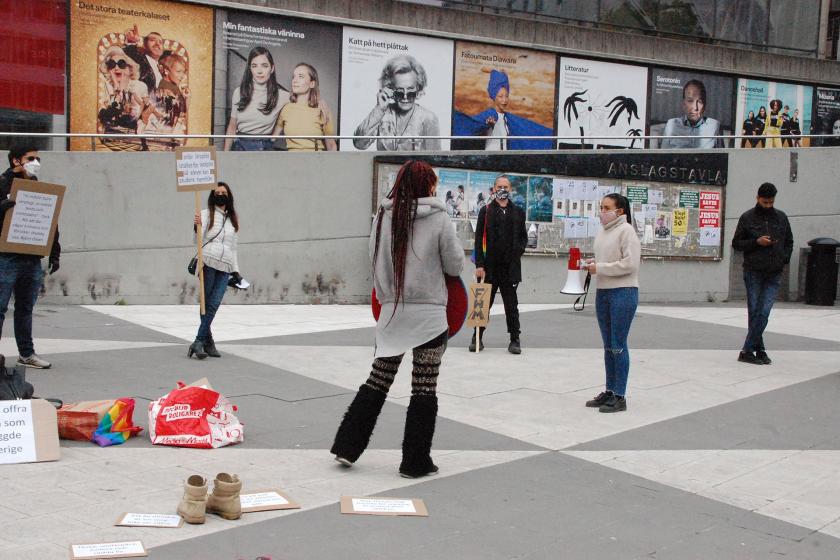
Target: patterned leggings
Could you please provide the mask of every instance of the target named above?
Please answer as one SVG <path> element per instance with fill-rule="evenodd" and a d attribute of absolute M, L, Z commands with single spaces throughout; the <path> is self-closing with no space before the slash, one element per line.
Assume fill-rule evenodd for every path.
<path fill-rule="evenodd" d="M 442 356 L 447 347 L 448 333 L 444 332 L 436 338 L 413 349 L 412 390 L 412 395 L 435 395 L 438 375 Z M 373 363 L 371 373 L 366 383 L 369 387 L 387 394 L 393 382 L 404 355 L 376 358 Z"/>

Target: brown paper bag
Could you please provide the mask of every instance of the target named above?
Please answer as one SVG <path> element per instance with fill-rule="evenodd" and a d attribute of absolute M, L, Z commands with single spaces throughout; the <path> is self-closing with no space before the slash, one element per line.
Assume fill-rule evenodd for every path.
<path fill-rule="evenodd" d="M 88 401 L 66 404 L 58 410 L 58 423 L 59 437 L 63 439 L 86 441 L 91 441 L 102 419 L 115 404 L 116 400 L 111 400 Z"/>

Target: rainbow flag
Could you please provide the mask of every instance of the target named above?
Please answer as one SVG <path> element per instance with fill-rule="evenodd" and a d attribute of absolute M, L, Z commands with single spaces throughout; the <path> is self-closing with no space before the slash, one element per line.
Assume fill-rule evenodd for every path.
<path fill-rule="evenodd" d="M 103 417 L 92 437 L 91 441 L 102 447 L 120 444 L 124 443 L 128 439 L 133 435 L 141 431 L 143 428 L 133 425 L 133 412 L 135 404 L 134 399 L 126 398 L 119 398 Z"/>

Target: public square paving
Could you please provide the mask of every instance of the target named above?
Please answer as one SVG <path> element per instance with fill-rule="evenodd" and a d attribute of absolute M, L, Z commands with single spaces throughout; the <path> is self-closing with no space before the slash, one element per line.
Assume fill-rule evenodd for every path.
<path fill-rule="evenodd" d="M 197 326 L 196 306 L 37 306 L 35 319 L 36 351 L 55 364 L 52 370 L 27 372 L 39 395 L 60 397 L 66 402 L 128 396 L 136 399 L 135 423 L 147 427 L 147 404 L 175 386 L 205 376 L 237 405 L 246 430 L 245 443 L 213 451 L 152 447 L 146 432 L 122 446 L 99 448 L 89 443 L 62 441 L 61 461 L 0 467 L 0 558 L 45 560 L 69 557 L 68 544 L 142 539 L 153 559 L 251 560 L 261 555 L 273 560 L 346 558 L 477 559 L 655 558 L 660 559 L 840 559 L 840 308 L 779 304 L 774 310 L 765 340 L 774 364 L 759 366 L 736 362 L 746 322 L 744 305 L 641 306 L 630 333 L 631 367 L 627 413 L 603 414 L 582 405 L 603 387 L 603 354 L 593 308 L 578 313 L 563 305 L 523 305 L 523 355 L 507 354 L 503 317 L 494 317 L 486 337 L 487 349 L 478 356 L 467 351 L 469 332 L 458 333 L 445 354 L 439 383 L 440 411 L 433 452 L 440 475 L 411 481 L 397 476 L 405 408 L 410 390 L 406 359 L 376 428 L 371 447 L 351 470 L 337 465 L 328 451 L 342 413 L 369 372 L 374 326 L 367 306 L 222 306 L 213 329 L 223 359 L 188 360 L 185 352 Z M 239 474 L 246 490 L 280 488 L 303 506 L 299 511 L 248 513 L 236 522 L 209 515 L 206 524 L 172 529 L 125 528 L 112 525 L 123 511 L 174 513 L 186 478 L 195 472 L 211 479 L 220 471 Z M 342 515 L 337 502 L 342 495 L 422 498 L 430 512 L 427 518 Z M 10 315 L 0 345 L 0 353 L 15 356 Z"/>

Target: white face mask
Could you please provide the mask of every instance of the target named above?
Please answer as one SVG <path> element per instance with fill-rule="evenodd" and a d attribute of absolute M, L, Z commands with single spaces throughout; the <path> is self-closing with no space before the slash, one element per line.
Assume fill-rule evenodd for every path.
<path fill-rule="evenodd" d="M 41 166 L 40 162 L 36 160 L 32 160 L 34 161 L 29 161 L 23 164 L 23 168 L 28 175 L 33 176 L 37 176 L 39 170 Z"/>
<path fill-rule="evenodd" d="M 610 223 L 615 220 L 618 216 L 617 212 L 614 209 L 609 211 L 603 212 L 600 213 L 600 221 L 602 225 L 606 225 Z"/>

